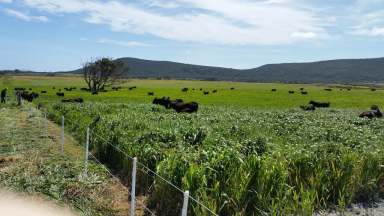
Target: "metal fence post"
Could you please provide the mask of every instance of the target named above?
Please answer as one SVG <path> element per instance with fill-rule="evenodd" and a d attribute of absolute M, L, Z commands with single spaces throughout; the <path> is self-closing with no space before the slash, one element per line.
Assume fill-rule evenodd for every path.
<path fill-rule="evenodd" d="M 89 149 L 89 144 L 90 130 L 88 126 L 86 133 L 86 143 L 85 150 L 84 165 L 84 176 L 87 177 L 88 165 Z"/>
<path fill-rule="evenodd" d="M 132 176 L 131 195 L 131 203 L 130 216 L 134 216 L 135 214 L 135 200 L 136 202 L 135 196 L 136 180 L 137 164 L 137 157 L 133 158 Z"/>
<path fill-rule="evenodd" d="M 62 155 L 63 154 L 64 144 L 64 138 L 65 140 L 64 135 L 65 130 L 64 126 L 65 128 L 64 124 L 65 120 L 64 116 L 62 116 L 62 123 L 61 138 L 61 147 L 60 151 Z"/>
<path fill-rule="evenodd" d="M 48 128 L 47 115 L 48 114 L 44 113 L 44 122 L 45 132 L 45 136 L 48 137 Z"/>
<path fill-rule="evenodd" d="M 181 216 L 187 216 L 188 210 L 189 193 L 189 192 L 190 191 L 185 191 L 184 194 L 184 198 L 182 211 Z"/>

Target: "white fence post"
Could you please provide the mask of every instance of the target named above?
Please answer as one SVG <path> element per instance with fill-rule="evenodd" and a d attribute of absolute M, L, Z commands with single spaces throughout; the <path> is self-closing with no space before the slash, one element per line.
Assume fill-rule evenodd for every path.
<path fill-rule="evenodd" d="M 184 194 L 184 198 L 182 211 L 181 216 L 187 216 L 188 210 L 189 193 L 189 192 L 190 191 L 185 191 Z"/>
<path fill-rule="evenodd" d="M 132 176 L 131 195 L 131 203 L 130 216 L 134 216 L 135 214 L 135 200 L 136 202 L 135 196 L 136 180 L 137 164 L 137 157 L 133 158 Z"/>
<path fill-rule="evenodd" d="M 64 138 L 65 140 L 64 135 L 65 130 L 64 126 L 65 128 L 64 124 L 65 120 L 64 116 L 62 116 L 62 123 L 61 138 L 61 154 L 63 154 L 64 144 Z"/>
<path fill-rule="evenodd" d="M 90 130 L 88 126 L 86 133 L 86 143 L 85 150 L 84 165 L 84 176 L 87 177 L 88 165 L 89 150 L 89 146 Z"/>

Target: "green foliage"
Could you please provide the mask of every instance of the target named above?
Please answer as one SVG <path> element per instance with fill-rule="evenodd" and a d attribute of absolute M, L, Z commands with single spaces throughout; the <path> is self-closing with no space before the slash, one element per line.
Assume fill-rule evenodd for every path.
<path fill-rule="evenodd" d="M 51 118 L 57 121 L 63 113 L 68 121 L 67 125 L 80 140 L 85 138 L 84 130 L 96 115 L 101 115 L 101 120 L 92 132 L 98 135 L 91 137 L 92 149 L 105 163 L 128 174 L 130 168 L 127 157 L 106 143 L 105 139 L 129 155 L 138 157 L 140 161 L 179 187 L 190 191 L 193 196 L 221 215 L 310 215 L 316 210 L 338 205 L 342 208 L 361 200 L 373 200 L 383 195 L 384 169 L 384 132 L 381 128 L 382 120 L 359 119 L 354 111 L 338 110 L 324 110 L 308 113 L 297 110 L 258 111 L 253 109 L 214 107 L 206 106 L 196 114 L 179 114 L 163 109 L 153 109 L 152 105 L 134 104 L 121 104 L 88 103 L 81 105 L 68 105 L 56 104 L 49 107 Z M 161 215 L 169 215 L 178 214 L 182 200 L 182 194 L 160 179 L 141 176 L 151 182 L 149 206 Z M 209 215 L 208 211 L 191 201 L 191 214 L 196 215 Z M 78 125 L 69 123 L 75 121 Z"/>

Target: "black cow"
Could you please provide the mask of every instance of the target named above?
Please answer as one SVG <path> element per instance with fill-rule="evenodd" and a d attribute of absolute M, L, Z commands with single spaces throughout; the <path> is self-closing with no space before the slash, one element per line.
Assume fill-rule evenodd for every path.
<path fill-rule="evenodd" d="M 136 86 L 132 86 L 132 87 L 127 88 L 130 90 L 132 90 L 138 88 Z"/>
<path fill-rule="evenodd" d="M 371 91 L 376 91 L 376 89 L 372 88 Z"/>
<path fill-rule="evenodd" d="M 83 103 L 84 101 L 84 99 L 82 98 L 73 98 L 69 99 L 62 99 L 61 101 L 64 103 Z"/>
<path fill-rule="evenodd" d="M 23 100 L 28 100 L 26 101 L 31 102 L 35 99 L 39 97 L 39 94 L 38 94 L 34 92 L 30 93 L 26 91 L 19 91 L 15 94 L 19 94 L 20 96 Z"/>
<path fill-rule="evenodd" d="M 66 95 L 62 92 L 57 92 L 56 95 L 60 97 L 64 97 Z"/>
<path fill-rule="evenodd" d="M 216 89 L 211 92 L 213 93 L 217 93 L 217 90 Z"/>
<path fill-rule="evenodd" d="M 47 93 L 47 91 L 41 91 L 42 95 L 43 94 Z"/>
<path fill-rule="evenodd" d="M 309 93 L 306 91 L 302 91 L 301 94 L 306 95 Z"/>
<path fill-rule="evenodd" d="M 198 111 L 198 103 L 194 102 L 185 103 L 181 102 L 176 102 L 178 103 L 172 103 L 171 106 L 176 112 L 181 113 L 193 113 Z"/>
<path fill-rule="evenodd" d="M 383 117 L 383 115 L 380 110 L 378 106 L 377 105 L 373 105 L 371 108 L 371 111 L 367 111 L 360 114 L 359 117 L 363 118 L 366 117 L 370 119 L 375 118 L 379 118 Z"/>
<path fill-rule="evenodd" d="M 289 94 L 294 94 L 296 92 L 294 91 L 288 91 Z"/>
<path fill-rule="evenodd" d="M 333 90 L 329 88 L 327 88 L 323 90 L 327 91 L 331 91 Z"/>
<path fill-rule="evenodd" d="M 204 95 L 208 95 L 210 93 L 206 91 L 203 92 Z"/>
<path fill-rule="evenodd" d="M 235 90 L 235 88 L 233 87 L 231 87 L 230 90 Z"/>
<path fill-rule="evenodd" d="M 154 94 L 154 92 L 148 92 L 148 96 L 153 96 Z"/>
<path fill-rule="evenodd" d="M 328 102 L 317 102 L 312 100 L 308 103 L 316 107 L 321 108 L 326 108 L 330 107 L 330 103 Z"/>
<path fill-rule="evenodd" d="M 184 88 L 180 91 L 185 92 L 186 92 L 190 89 L 187 88 Z"/>
<path fill-rule="evenodd" d="M 276 92 L 278 90 L 276 89 L 271 89 L 272 92 Z"/>

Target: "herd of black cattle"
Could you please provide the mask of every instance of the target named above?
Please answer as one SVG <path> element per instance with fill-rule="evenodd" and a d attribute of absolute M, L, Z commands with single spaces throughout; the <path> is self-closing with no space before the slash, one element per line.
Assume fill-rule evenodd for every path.
<path fill-rule="evenodd" d="M 181 99 L 177 99 L 171 100 L 170 97 L 165 97 L 159 98 L 155 97 L 152 102 L 154 104 L 163 106 L 167 109 L 173 109 L 179 113 L 192 113 L 197 112 L 199 106 L 197 102 L 185 102 Z M 24 88 L 14 88 L 15 92 L 15 95 L 29 102 L 31 102 L 35 99 L 39 97 L 39 93 L 33 92 L 29 92 L 29 91 Z M 300 106 L 301 109 L 305 111 L 313 111 L 319 108 L 330 108 L 330 102 L 320 102 L 311 100 L 307 105 Z M 381 118 L 383 115 L 377 105 L 373 105 L 370 111 L 366 111 L 360 114 L 359 117 L 376 118 Z M 61 101 L 64 103 L 82 103 L 84 102 L 83 98 L 73 98 L 69 99 L 63 98 Z M 55 93 L 59 97 L 64 97 L 65 93 L 60 89 Z M 75 87 L 65 87 L 64 90 L 69 92 L 78 89 Z M 181 91 L 183 92 L 194 91 L 198 89 L 182 88 Z M 300 93 L 307 96 L 308 92 L 304 88 L 300 88 Z M 111 89 L 114 91 L 119 91 L 123 87 L 112 87 Z M 203 95 L 207 95 L 210 93 L 209 91 L 205 91 L 201 88 L 198 90 L 203 92 Z M 156 92 L 147 92 L 148 96 L 154 96 Z M 128 90 L 132 90 L 137 89 L 136 85 L 128 88 Z M 79 90 L 86 91 L 91 91 L 87 88 L 82 88 Z M 218 92 L 217 88 L 211 91 L 213 94 Z M 325 91 L 332 91 L 334 90 L 326 87 Z M 293 94 L 296 92 L 292 90 L 289 90 L 288 93 Z M 41 94 L 45 94 L 48 92 L 44 90 L 40 92 Z M 104 89 L 101 89 L 100 92 L 108 92 Z M 271 89 L 272 92 L 277 92 L 277 89 Z M 235 88 L 231 86 L 230 90 L 235 90 Z M 348 91 L 351 91 L 350 87 L 345 89 Z M 98 94 L 98 92 L 92 92 L 93 95 Z M 372 88 L 371 91 L 376 91 L 376 89 Z M 51 88 L 55 90 L 57 88 L 53 87 Z M 29 88 L 30 91 L 33 89 Z M 343 89 L 339 89 L 342 91 Z"/>

